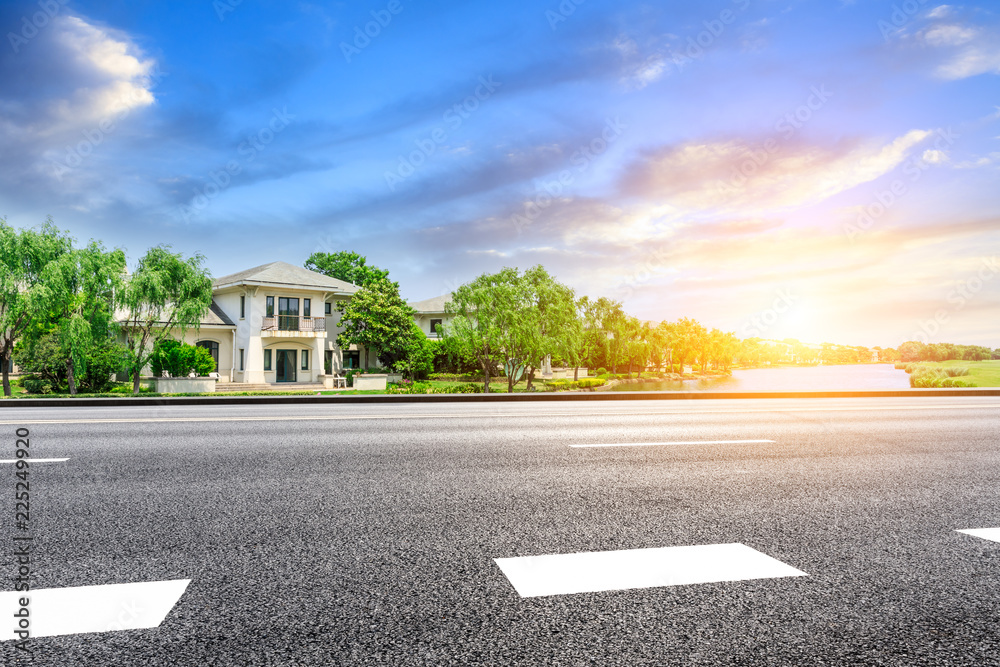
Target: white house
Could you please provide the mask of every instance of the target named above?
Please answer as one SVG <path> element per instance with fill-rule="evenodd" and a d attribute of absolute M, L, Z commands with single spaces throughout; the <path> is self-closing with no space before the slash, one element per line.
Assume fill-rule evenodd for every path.
<path fill-rule="evenodd" d="M 421 330 L 430 338 L 439 338 L 436 328 L 437 325 L 447 325 L 456 315 L 446 312 L 445 306 L 454 297 L 451 293 L 418 302 L 412 302 L 408 304 L 414 311 L 414 320 Z"/>
<path fill-rule="evenodd" d="M 221 381 L 252 384 L 318 383 L 323 375 L 341 373 L 346 369 L 359 367 L 364 351 L 353 344 L 349 349 L 341 349 L 336 343 L 340 315 L 335 304 L 348 299 L 360 288 L 352 284 L 285 262 L 273 262 L 213 280 L 213 306 L 198 328 L 188 330 L 183 337 L 185 342 L 207 348 L 212 353 Z"/>

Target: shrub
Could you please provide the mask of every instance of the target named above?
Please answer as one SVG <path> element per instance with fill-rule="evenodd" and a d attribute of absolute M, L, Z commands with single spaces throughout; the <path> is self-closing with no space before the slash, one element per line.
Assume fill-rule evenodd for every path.
<path fill-rule="evenodd" d="M 26 392 L 32 394 L 46 394 L 53 393 L 53 384 L 49 379 L 36 375 L 26 375 L 21 378 L 21 383 Z"/>
<path fill-rule="evenodd" d="M 589 389 L 606 384 L 606 380 L 599 378 L 585 378 L 577 381 L 563 379 L 550 381 L 546 383 L 546 388 L 555 391 L 581 389 Z"/>
<path fill-rule="evenodd" d="M 954 377 L 968 374 L 968 368 L 950 368 L 944 369 L 918 365 L 911 371 L 910 382 L 912 388 L 951 388 L 972 387 L 977 386 L 973 383 L 955 379 Z"/>
<path fill-rule="evenodd" d="M 154 376 L 162 377 L 164 372 L 169 373 L 171 377 L 186 377 L 192 372 L 199 376 L 207 375 L 215 370 L 215 362 L 210 353 L 207 349 L 171 339 L 164 339 L 156 343 L 150 361 L 151 369 Z"/>
<path fill-rule="evenodd" d="M 606 368 L 601 367 L 596 370 L 596 373 L 598 376 L 606 374 L 608 372 Z"/>

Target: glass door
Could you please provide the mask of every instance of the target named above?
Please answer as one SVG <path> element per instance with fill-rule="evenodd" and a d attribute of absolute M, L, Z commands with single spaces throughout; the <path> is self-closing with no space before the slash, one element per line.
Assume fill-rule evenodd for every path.
<path fill-rule="evenodd" d="M 278 330 L 295 331 L 299 331 L 299 298 L 293 298 L 279 297 Z"/>
<path fill-rule="evenodd" d="M 296 364 L 297 350 L 276 350 L 276 381 L 280 383 L 285 382 L 295 382 L 297 378 L 297 369 Z"/>

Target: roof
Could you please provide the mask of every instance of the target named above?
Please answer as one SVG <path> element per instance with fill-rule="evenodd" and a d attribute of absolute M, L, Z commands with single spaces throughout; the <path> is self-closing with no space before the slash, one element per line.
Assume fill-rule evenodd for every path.
<path fill-rule="evenodd" d="M 235 323 L 230 319 L 213 299 L 208 313 L 202 318 L 201 325 L 230 326 L 235 326 Z"/>
<path fill-rule="evenodd" d="M 411 302 L 407 304 L 418 313 L 442 313 L 446 312 L 445 304 L 453 300 L 453 293 L 447 294 L 417 302 Z"/>
<path fill-rule="evenodd" d="M 259 283 L 297 287 L 315 288 L 327 291 L 346 293 L 352 294 L 358 291 L 359 287 L 348 282 L 329 277 L 323 274 L 284 262 L 277 261 L 218 278 L 213 281 L 213 289 L 219 289 L 225 287 L 248 283 L 255 284 Z"/>
<path fill-rule="evenodd" d="M 196 326 L 213 326 L 236 327 L 235 323 L 231 320 L 213 299 L 210 305 L 209 311 L 205 314 Z M 129 321 L 129 312 L 123 309 L 117 309 L 115 313 L 115 319 L 120 323 L 125 323 Z M 166 324 L 161 321 L 156 324 Z"/>

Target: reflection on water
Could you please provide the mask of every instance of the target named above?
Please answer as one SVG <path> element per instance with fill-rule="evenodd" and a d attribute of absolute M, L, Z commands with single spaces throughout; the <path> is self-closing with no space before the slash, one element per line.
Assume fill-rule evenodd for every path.
<path fill-rule="evenodd" d="M 796 391 L 901 389 L 909 388 L 909 377 L 904 370 L 896 370 L 892 364 L 868 364 L 864 365 L 844 365 L 805 367 L 792 367 L 734 370 L 731 377 L 724 377 L 685 381 L 654 381 L 616 386 L 615 391 Z"/>

